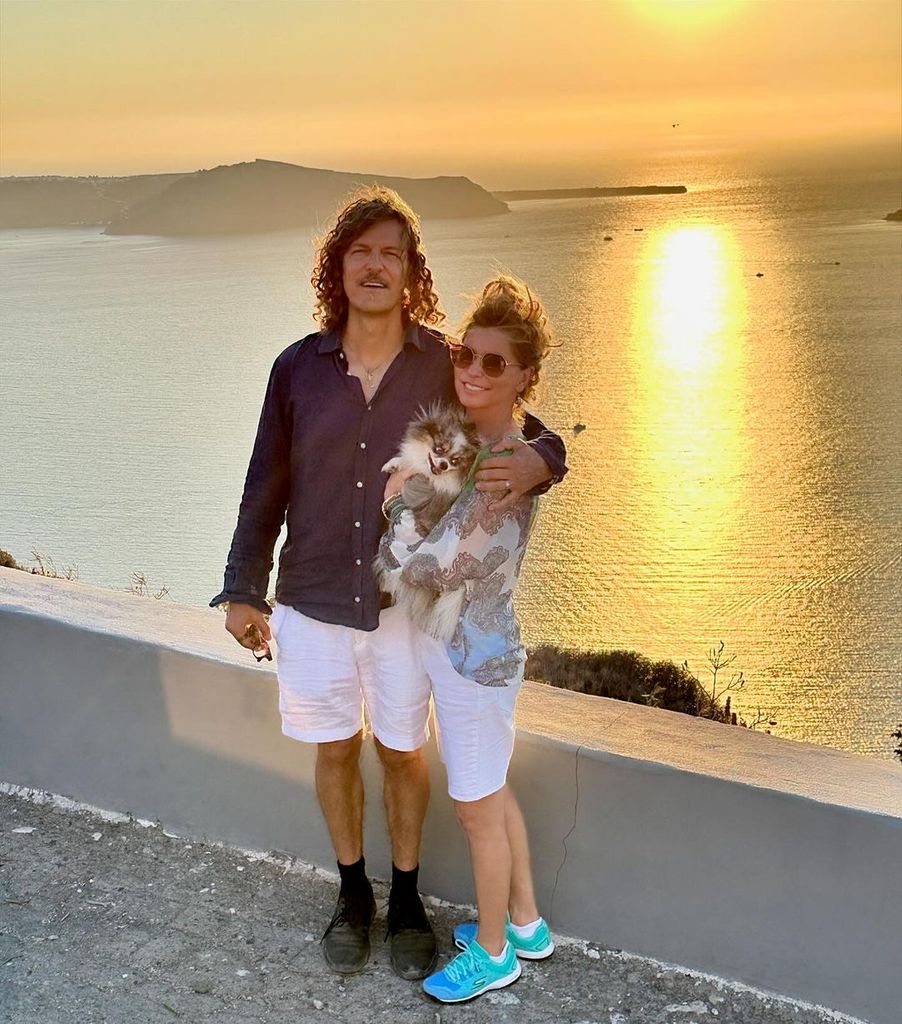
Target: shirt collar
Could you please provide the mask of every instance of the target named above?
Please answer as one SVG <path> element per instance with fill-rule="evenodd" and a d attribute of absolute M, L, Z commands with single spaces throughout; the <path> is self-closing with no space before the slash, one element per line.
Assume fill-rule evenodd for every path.
<path fill-rule="evenodd" d="M 317 350 L 319 354 L 326 354 L 341 350 L 341 332 L 339 328 L 327 332 L 323 332 L 320 336 Z M 404 345 L 413 345 L 421 351 L 425 351 L 425 344 L 420 332 L 425 329 L 416 324 L 410 324 L 405 330 L 403 341 Z"/>

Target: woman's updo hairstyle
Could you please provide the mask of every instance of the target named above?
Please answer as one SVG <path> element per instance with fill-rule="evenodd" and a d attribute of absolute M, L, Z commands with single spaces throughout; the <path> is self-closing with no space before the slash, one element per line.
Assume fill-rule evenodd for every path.
<path fill-rule="evenodd" d="M 547 315 L 542 304 L 526 284 L 510 276 L 501 275 L 486 284 L 474 308 L 468 315 L 459 335 L 465 341 L 466 332 L 475 327 L 503 329 L 509 336 L 517 361 L 531 370 L 530 381 L 518 398 L 518 402 L 529 401 L 534 396 L 542 362 L 554 344 Z"/>

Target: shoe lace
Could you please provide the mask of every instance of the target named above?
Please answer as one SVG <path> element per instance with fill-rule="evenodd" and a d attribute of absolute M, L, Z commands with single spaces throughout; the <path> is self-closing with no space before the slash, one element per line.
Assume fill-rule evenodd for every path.
<path fill-rule="evenodd" d="M 470 976 L 479 972 L 481 968 L 479 960 L 472 949 L 468 948 L 456 956 L 445 969 L 445 973 L 452 982 L 458 983 Z"/>
<path fill-rule="evenodd" d="M 340 894 L 335 912 L 324 934 L 324 939 L 335 926 L 345 923 L 355 927 L 367 926 L 368 922 L 368 911 L 365 903 L 361 900 L 352 899 L 344 894 Z"/>

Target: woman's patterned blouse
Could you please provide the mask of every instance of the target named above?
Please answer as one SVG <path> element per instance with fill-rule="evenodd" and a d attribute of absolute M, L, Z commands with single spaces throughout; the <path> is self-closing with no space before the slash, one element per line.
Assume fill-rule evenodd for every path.
<path fill-rule="evenodd" d="M 439 593 L 464 588 L 465 594 L 461 616 L 447 649 L 452 666 L 461 675 L 485 686 L 505 686 L 521 678 L 526 659 L 512 602 L 512 597 L 538 505 L 537 497 L 522 496 L 512 507 L 502 512 L 488 508 L 496 496 L 479 492 L 470 483 L 427 537 L 421 537 L 415 528 L 413 514 L 406 507 L 394 518 L 381 541 L 380 555 L 389 572 L 397 572 L 406 583 Z"/>

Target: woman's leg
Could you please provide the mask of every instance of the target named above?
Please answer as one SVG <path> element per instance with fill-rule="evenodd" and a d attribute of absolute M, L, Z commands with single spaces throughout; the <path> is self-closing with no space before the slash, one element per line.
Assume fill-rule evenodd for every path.
<path fill-rule="evenodd" d="M 513 924 L 518 925 L 530 924 L 538 919 L 539 915 L 535 899 L 526 826 L 522 813 L 510 787 L 506 784 L 502 791 L 505 795 L 505 822 L 512 862 L 509 907 L 510 916 Z"/>
<path fill-rule="evenodd" d="M 506 787 L 477 801 L 455 801 L 455 810 L 466 835 L 474 879 L 478 912 L 478 925 L 477 940 L 480 946 L 493 956 L 500 954 L 506 944 L 505 927 L 511 891 L 512 858 L 507 825 L 507 800 Z"/>

